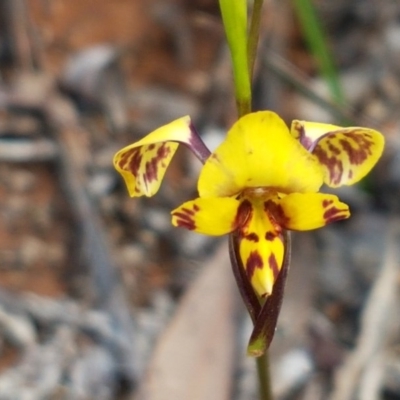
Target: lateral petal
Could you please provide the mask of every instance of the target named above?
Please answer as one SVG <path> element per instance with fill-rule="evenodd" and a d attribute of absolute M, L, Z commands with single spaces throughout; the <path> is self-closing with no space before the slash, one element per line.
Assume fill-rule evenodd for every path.
<path fill-rule="evenodd" d="M 300 143 L 291 136 L 285 122 L 276 114 L 269 111 L 248 114 L 237 121 L 230 130 L 225 140 L 207 160 L 200 174 L 198 188 L 201 197 L 222 197 L 235 195 L 245 188 L 254 187 L 272 187 L 282 193 L 297 192 L 316 192 L 323 183 L 323 172 L 316 158 L 306 151 Z"/>
<path fill-rule="evenodd" d="M 278 224 L 286 229 L 298 231 L 312 230 L 326 225 L 329 223 L 348 218 L 350 215 L 349 209 L 347 204 L 340 202 L 337 196 L 329 194 L 317 193 L 292 193 L 280 199 L 270 199 L 265 202 L 265 206 Z"/>
<path fill-rule="evenodd" d="M 176 209 L 171 212 L 172 218 L 172 223 L 174 226 L 181 227 L 201 233 L 216 236 L 223 235 L 231 232 L 236 229 L 240 221 L 238 214 L 238 210 L 240 205 L 239 201 L 233 198 L 224 197 L 226 198 L 211 198 L 207 199 L 201 198 L 186 202 Z M 242 212 L 240 218 L 245 218 Z"/>
<path fill-rule="evenodd" d="M 116 153 L 113 160 L 114 166 L 124 179 L 129 193 L 131 197 L 137 197 L 145 195 L 149 197 L 155 194 L 158 190 L 167 168 L 180 143 L 184 144 L 193 149 L 193 143 L 198 142 L 202 143 L 191 128 L 191 120 L 189 116 L 185 116 L 174 121 L 157 129 L 140 140 L 122 149 Z"/>
<path fill-rule="evenodd" d="M 262 297 L 266 297 L 272 293 L 273 285 L 277 278 L 281 269 L 284 255 L 284 245 L 280 227 L 273 221 L 264 209 L 262 200 L 251 200 L 244 199 L 241 207 L 243 211 L 246 208 L 250 211 L 246 221 L 239 229 L 240 239 L 239 250 L 243 265 L 247 276 L 257 294 Z"/>

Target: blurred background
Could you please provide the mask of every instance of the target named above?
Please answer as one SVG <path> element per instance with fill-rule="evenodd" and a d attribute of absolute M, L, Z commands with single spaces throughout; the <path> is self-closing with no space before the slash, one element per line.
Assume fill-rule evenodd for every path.
<path fill-rule="evenodd" d="M 170 210 L 196 195 L 196 181 L 201 164 L 186 150 L 180 148 L 156 197 L 149 199 L 130 199 L 122 181 L 112 167 L 113 153 L 159 126 L 189 113 L 206 143 L 214 149 L 236 118 L 230 62 L 216 0 L 29 0 L 0 0 L 0 400 L 80 399 L 252 400 L 258 396 L 254 360 L 245 356 L 251 326 L 230 273 L 226 238 L 210 238 L 170 227 Z M 277 399 L 400 400 L 399 301 L 400 90 L 400 3 L 390 0 L 334 1 L 265 1 L 254 87 L 254 109 L 274 109 L 289 123 L 293 118 L 357 126 L 370 126 L 383 132 L 387 142 L 385 153 L 376 168 L 361 184 L 335 191 L 351 208 L 352 218 L 317 231 L 293 235 L 292 264 L 280 320 L 270 355 L 274 390 Z"/>

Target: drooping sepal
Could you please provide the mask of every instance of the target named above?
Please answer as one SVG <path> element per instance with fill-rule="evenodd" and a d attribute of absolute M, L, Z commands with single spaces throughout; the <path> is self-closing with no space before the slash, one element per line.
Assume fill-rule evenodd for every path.
<path fill-rule="evenodd" d="M 252 320 L 254 325 L 261 310 L 261 306 L 260 301 L 249 280 L 247 276 L 240 256 L 239 249 L 239 237 L 238 232 L 232 232 L 229 236 L 229 250 L 230 260 L 233 272 L 240 294 Z"/>
<path fill-rule="evenodd" d="M 139 141 L 127 146 L 116 153 L 113 160 L 114 166 L 124 179 L 129 193 L 131 197 L 152 196 L 157 192 L 167 169 L 179 145 L 184 144 L 204 163 L 210 153 L 193 127 L 189 116 L 185 116 L 159 128 L 149 134 Z"/>
<path fill-rule="evenodd" d="M 271 295 L 265 299 L 261 299 L 256 293 L 247 277 L 239 251 L 239 246 L 240 238 L 237 232 L 232 233 L 229 237 L 230 258 L 234 275 L 240 294 L 253 322 L 254 328 L 249 343 L 247 353 L 251 356 L 258 357 L 262 355 L 266 352 L 270 345 L 274 336 L 283 298 L 284 290 L 290 263 L 291 247 L 290 234 L 286 231 L 283 233 L 285 252 L 282 268 L 280 273 L 275 282 Z"/>
<path fill-rule="evenodd" d="M 272 293 L 265 301 L 255 322 L 253 331 L 250 338 L 247 350 L 247 355 L 255 357 L 259 357 L 265 354 L 269 347 L 273 339 L 275 332 L 282 304 L 286 281 L 290 266 L 291 250 L 290 232 L 284 231 L 285 254 L 281 271 L 274 285 Z"/>

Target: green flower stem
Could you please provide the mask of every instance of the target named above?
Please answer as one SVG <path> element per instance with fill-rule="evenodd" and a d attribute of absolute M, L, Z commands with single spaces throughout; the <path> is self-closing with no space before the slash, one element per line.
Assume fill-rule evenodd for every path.
<path fill-rule="evenodd" d="M 261 17 L 262 13 L 261 13 L 263 2 L 263 0 L 254 0 L 254 2 L 251 19 L 248 40 L 247 44 L 248 50 L 248 61 L 250 81 L 252 82 L 253 73 L 257 50 L 259 38 L 260 25 Z"/>
<path fill-rule="evenodd" d="M 243 99 L 245 100 L 239 99 L 237 99 L 237 104 L 238 114 L 239 118 L 247 114 L 251 113 L 251 100 L 250 98 L 248 99 Z"/>
<path fill-rule="evenodd" d="M 258 377 L 259 383 L 259 396 L 260 400 L 273 400 L 271 380 L 269 365 L 269 361 L 268 352 L 267 352 L 262 356 L 256 358 L 257 370 Z"/>
<path fill-rule="evenodd" d="M 220 8 L 224 27 L 232 59 L 235 93 L 239 117 L 251 112 L 251 88 L 248 63 L 247 44 L 247 0 L 219 0 Z"/>
<path fill-rule="evenodd" d="M 252 110 L 252 97 L 251 84 L 259 37 L 259 32 L 263 0 L 254 0 L 253 10 L 251 19 L 249 35 L 247 32 L 247 0 L 219 0 L 220 9 L 232 60 L 236 102 L 239 118 L 251 112 Z M 263 355 L 256 358 L 258 374 L 260 396 L 260 400 L 273 400 L 272 394 L 270 377 L 268 356 L 267 352 Z M 255 312 L 258 307 L 253 307 L 254 299 L 247 298 L 247 293 L 246 288 L 241 287 L 242 294 L 251 315 L 251 311 Z M 234 256 L 235 249 L 233 244 L 234 240 L 233 235 L 230 242 L 231 246 L 231 256 Z M 233 265 L 236 276 L 240 286 L 241 278 L 237 268 Z M 255 319 L 255 314 L 251 316 Z"/>

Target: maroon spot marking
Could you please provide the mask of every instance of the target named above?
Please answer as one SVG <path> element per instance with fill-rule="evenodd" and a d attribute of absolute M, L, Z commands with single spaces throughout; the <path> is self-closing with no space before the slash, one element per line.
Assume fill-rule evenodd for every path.
<path fill-rule="evenodd" d="M 273 218 L 279 226 L 286 227 L 290 220 L 285 214 L 283 209 L 281 205 L 278 204 L 271 200 L 268 200 L 264 202 L 264 211 L 268 214 L 272 215 Z M 275 226 L 276 229 L 279 229 L 279 227 Z"/>
<path fill-rule="evenodd" d="M 274 282 L 277 278 L 279 274 L 280 270 L 280 266 L 279 266 L 275 256 L 272 252 L 270 256 L 269 255 L 268 263 L 271 270 L 273 274 L 274 280 Z"/>
<path fill-rule="evenodd" d="M 135 176 L 137 177 L 140 166 L 142 160 L 142 156 L 139 148 L 137 148 L 129 151 L 122 156 L 118 163 L 118 165 L 122 170 L 129 171 Z"/>
<path fill-rule="evenodd" d="M 247 276 L 249 280 L 251 280 L 254 274 L 254 272 L 256 268 L 260 268 L 260 270 L 263 266 L 263 262 L 261 257 L 257 251 L 252 251 L 249 256 L 246 262 L 246 266 L 245 267 Z"/>
<path fill-rule="evenodd" d="M 142 162 L 143 155 L 141 153 L 139 148 L 135 151 L 134 151 L 129 161 L 128 169 L 131 171 L 134 176 L 138 176 L 140 168 L 140 166 Z"/>
<path fill-rule="evenodd" d="M 259 237 L 256 233 L 252 232 L 253 233 L 250 233 L 246 235 L 245 234 L 245 239 L 247 239 L 248 240 L 256 243 L 259 242 Z"/>
<path fill-rule="evenodd" d="M 146 183 L 150 183 L 155 180 L 157 180 L 158 174 L 158 164 L 165 158 L 170 154 L 171 150 L 169 146 L 165 143 L 164 143 L 158 148 L 156 156 L 152 158 L 147 162 L 146 161 L 145 168 L 144 179 Z"/>
<path fill-rule="evenodd" d="M 316 146 L 313 153 L 319 160 L 321 164 L 323 164 L 328 168 L 329 172 L 329 179 L 332 184 L 338 184 L 341 180 L 343 172 L 343 166 L 342 161 L 335 156 L 334 155 L 330 157 L 324 149 L 320 146 Z"/>
<path fill-rule="evenodd" d="M 265 237 L 265 239 L 268 241 L 272 241 L 274 240 L 276 236 L 273 232 L 270 231 L 266 232 Z"/>
<path fill-rule="evenodd" d="M 341 151 L 341 150 L 328 141 L 327 140 L 328 148 L 333 154 L 337 156 L 340 155 Z"/>
<path fill-rule="evenodd" d="M 129 161 L 129 160 L 132 155 L 133 152 L 134 154 L 135 149 L 127 152 L 122 155 L 118 162 L 119 167 L 122 169 L 124 169 L 126 165 Z"/>
<path fill-rule="evenodd" d="M 334 201 L 330 199 L 324 199 L 322 204 L 324 208 L 326 208 L 334 203 Z"/>
<path fill-rule="evenodd" d="M 181 211 L 179 211 L 172 214 L 177 218 L 176 220 L 176 224 L 180 227 L 187 228 L 185 229 L 191 230 L 195 230 L 196 228 L 195 222 L 193 218 L 192 217 L 196 213 L 191 210 L 186 208 L 182 208 Z"/>
<path fill-rule="evenodd" d="M 351 163 L 355 165 L 358 165 L 364 162 L 372 153 L 371 147 L 374 145 L 374 142 L 368 138 L 365 134 L 358 134 L 355 132 L 347 132 L 343 134 L 346 138 L 348 138 L 355 142 L 357 147 L 355 149 L 348 140 L 342 139 L 339 141 L 343 149 L 347 154 Z"/>
<path fill-rule="evenodd" d="M 334 207 L 331 208 L 325 211 L 325 214 L 324 212 L 323 217 L 327 223 L 330 223 L 341 220 L 345 218 L 346 218 L 345 210 Z"/>
<path fill-rule="evenodd" d="M 151 144 L 149 145 L 148 146 L 148 150 L 153 150 L 154 149 L 156 145 L 155 144 Z"/>
<path fill-rule="evenodd" d="M 200 207 L 196 204 L 193 204 L 193 210 L 196 212 L 200 211 Z"/>

